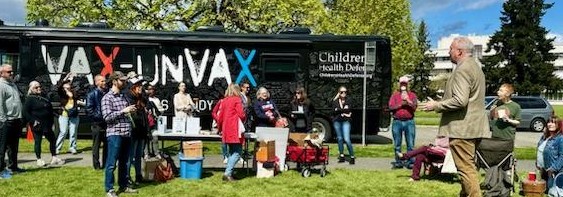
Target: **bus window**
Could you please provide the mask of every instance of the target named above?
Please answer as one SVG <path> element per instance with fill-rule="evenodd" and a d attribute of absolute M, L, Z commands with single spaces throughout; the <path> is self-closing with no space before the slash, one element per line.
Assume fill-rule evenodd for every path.
<path fill-rule="evenodd" d="M 13 53 L 4 53 L 0 52 L 0 64 L 9 64 L 13 66 L 15 71 L 18 66 L 18 56 L 20 55 Z"/>
<path fill-rule="evenodd" d="M 278 58 L 263 58 L 262 61 L 264 70 L 263 71 L 265 81 L 284 82 L 294 82 L 296 79 L 296 74 L 298 70 L 299 66 L 299 57 L 282 57 Z"/>

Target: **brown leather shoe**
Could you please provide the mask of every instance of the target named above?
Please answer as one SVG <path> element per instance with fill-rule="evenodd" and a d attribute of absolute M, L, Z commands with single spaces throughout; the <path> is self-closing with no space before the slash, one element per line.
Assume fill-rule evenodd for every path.
<path fill-rule="evenodd" d="M 222 180 L 227 182 L 231 182 L 236 181 L 232 176 L 229 176 L 223 175 Z"/>

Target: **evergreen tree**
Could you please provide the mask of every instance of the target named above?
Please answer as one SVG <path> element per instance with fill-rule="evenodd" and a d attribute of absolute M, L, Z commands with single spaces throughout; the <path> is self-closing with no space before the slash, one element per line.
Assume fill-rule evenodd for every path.
<path fill-rule="evenodd" d="M 428 39 L 428 34 L 427 27 L 424 21 L 422 21 L 418 27 L 417 35 L 417 39 L 418 51 L 422 57 L 417 65 L 415 66 L 413 74 L 413 80 L 411 90 L 415 92 L 420 100 L 424 100 L 428 97 L 433 97 L 435 94 L 435 90 L 430 89 L 430 72 L 434 67 L 434 60 L 435 54 L 430 51 L 430 42 Z"/>
<path fill-rule="evenodd" d="M 554 69 L 553 62 L 557 56 L 548 52 L 554 48 L 552 43 L 554 39 L 547 39 L 545 35 L 549 32 L 540 25 L 541 19 L 547 9 L 551 8 L 553 4 L 547 4 L 542 0 L 508 0 L 503 5 L 501 20 L 501 29 L 495 32 L 487 46 L 487 52 L 493 50 L 495 54 L 484 59 L 485 66 L 484 70 L 487 76 L 487 94 L 494 94 L 498 88 L 503 83 L 513 83 L 519 95 L 538 95 L 545 90 L 553 90 L 560 87 L 553 73 Z"/>

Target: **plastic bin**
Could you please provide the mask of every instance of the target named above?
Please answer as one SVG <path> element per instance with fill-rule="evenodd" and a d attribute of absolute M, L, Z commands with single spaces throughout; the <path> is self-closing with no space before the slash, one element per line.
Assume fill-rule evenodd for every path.
<path fill-rule="evenodd" d="M 180 166 L 180 178 L 187 179 L 201 179 L 203 169 L 202 165 L 203 163 L 204 157 L 184 157 L 183 154 L 179 154 Z"/>

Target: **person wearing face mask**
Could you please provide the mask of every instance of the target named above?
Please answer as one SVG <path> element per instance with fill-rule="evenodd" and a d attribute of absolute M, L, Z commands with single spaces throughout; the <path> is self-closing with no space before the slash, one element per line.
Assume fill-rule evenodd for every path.
<path fill-rule="evenodd" d="M 394 142 L 395 162 L 393 168 L 401 168 L 405 166 L 410 169 L 414 162 L 411 158 L 405 165 L 397 155 L 403 151 L 401 151 L 402 137 L 405 136 L 405 140 L 407 147 L 407 151 L 412 151 L 414 146 L 415 138 L 415 126 L 414 117 L 417 106 L 417 98 L 416 94 L 408 89 L 408 85 L 409 81 L 408 77 L 403 76 L 399 80 L 399 91 L 397 91 L 390 97 L 388 105 L 389 105 L 389 110 L 393 113 L 392 133 Z"/>
<path fill-rule="evenodd" d="M 504 140 L 509 140 L 514 141 L 516 128 L 520 123 L 521 115 L 521 108 L 519 104 L 511 100 L 511 96 L 514 91 L 513 85 L 504 83 L 506 84 L 502 84 L 498 91 L 497 90 L 498 99 L 491 108 L 490 113 L 492 132 L 492 138 Z"/>

